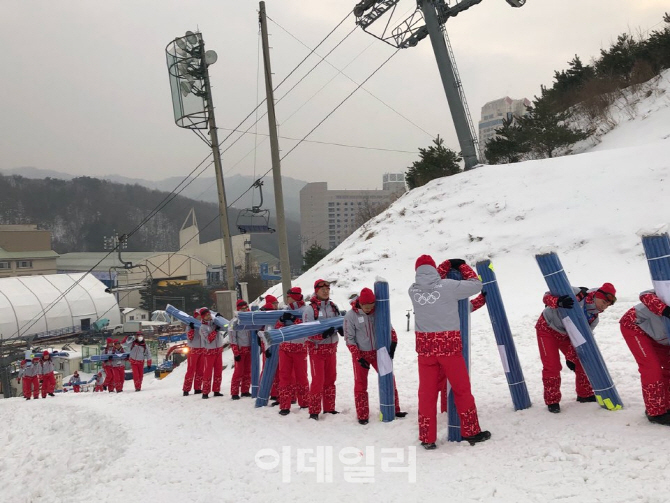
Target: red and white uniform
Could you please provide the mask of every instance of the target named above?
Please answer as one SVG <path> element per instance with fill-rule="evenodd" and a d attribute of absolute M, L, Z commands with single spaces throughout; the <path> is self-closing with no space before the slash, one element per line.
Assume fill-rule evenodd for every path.
<path fill-rule="evenodd" d="M 45 351 L 40 362 L 40 375 L 39 379 L 42 381 L 42 398 L 46 398 L 47 394 L 54 394 L 56 383 L 54 369 L 54 365 L 48 352 Z M 47 354 L 50 357 L 46 358 Z"/>
<path fill-rule="evenodd" d="M 129 358 L 132 371 L 135 390 L 140 391 L 142 386 L 144 371 L 144 361 L 147 360 L 147 367 L 151 367 L 152 363 L 151 353 L 144 340 L 140 341 L 136 339 L 131 345 L 129 352 Z"/>
<path fill-rule="evenodd" d="M 278 389 L 280 410 L 289 410 L 292 402 L 296 400 L 301 408 L 308 407 L 309 380 L 307 373 L 307 365 L 308 349 L 306 345 L 306 339 L 280 343 L 279 348 L 279 384 Z M 286 308 L 288 310 L 299 310 L 305 307 L 304 301 L 291 302 Z M 275 328 L 281 328 L 287 325 L 278 320 Z M 292 323 L 296 324 L 301 323 L 301 319 L 297 319 Z"/>
<path fill-rule="evenodd" d="M 76 370 L 70 380 L 70 384 L 71 384 L 75 393 L 79 393 L 81 389 L 80 385 L 81 385 L 80 377 L 77 371 Z"/>
<path fill-rule="evenodd" d="M 211 391 L 220 392 L 220 388 L 222 379 L 222 365 L 223 335 L 218 331 L 218 327 L 215 325 L 212 317 L 210 321 L 201 321 L 200 334 L 205 346 L 204 364 L 202 382 L 202 393 L 206 395 Z"/>
<path fill-rule="evenodd" d="M 419 438 L 422 443 L 435 443 L 437 436 L 437 402 L 441 379 L 446 377 L 450 382 L 461 424 L 461 436 L 468 437 L 481 433 L 475 401 L 471 392 L 470 381 L 462 351 L 462 343 L 460 331 L 460 318 L 458 312 L 458 301 L 469 297 L 481 291 L 482 285 L 475 272 L 465 263 L 458 268 L 464 280 L 447 279 L 446 274 L 452 266 L 448 260 L 441 264 L 439 273 L 432 258 L 424 255 L 417 260 L 415 283 L 410 287 L 408 292 L 413 304 L 415 316 L 416 350 L 418 354 L 419 380 Z"/>
<path fill-rule="evenodd" d="M 318 414 L 322 411 L 327 412 L 335 411 L 336 391 L 337 363 L 336 357 L 338 340 L 338 335 L 336 331 L 333 335 L 324 338 L 321 334 L 308 338 L 307 345 L 310 363 L 311 382 L 308 401 L 310 414 Z M 339 316 L 339 308 L 330 300 L 319 300 L 315 295 L 310 299 L 310 303 L 303 308 L 303 323 Z"/>
<path fill-rule="evenodd" d="M 665 317 L 670 318 L 670 308 L 656 294 L 654 290 L 648 290 L 640 294 L 641 303 L 628 310 L 620 320 L 620 329 L 625 340 L 638 365 L 641 380 L 642 392 L 647 414 L 652 417 L 662 415 L 670 410 L 670 343 L 667 330 Z"/>
<path fill-rule="evenodd" d="M 96 374 L 96 379 L 95 383 L 94 392 L 102 392 L 104 383 L 106 381 L 106 377 L 103 377 L 103 372 L 101 371 Z"/>
<path fill-rule="evenodd" d="M 122 392 L 125 381 L 125 359 L 121 358 L 116 358 L 111 360 L 111 364 L 109 368 L 112 373 L 111 384 L 109 388 L 111 391 Z M 118 354 L 124 354 L 125 352 L 121 345 L 113 347 L 111 354 L 115 355 Z M 78 391 L 78 387 L 73 390 Z"/>
<path fill-rule="evenodd" d="M 24 398 L 29 399 L 31 398 L 38 399 L 40 390 L 39 382 L 40 364 L 40 360 L 36 358 L 31 361 L 26 361 L 25 366 L 19 375 L 22 380 L 23 386 L 22 386 Z"/>
<path fill-rule="evenodd" d="M 231 327 L 228 332 L 229 336 L 229 340 L 233 354 L 236 358 L 239 357 L 239 361 L 235 361 L 233 373 L 231 380 L 231 396 L 238 396 L 242 393 L 249 393 L 251 384 L 251 330 L 237 330 L 235 327 L 239 321 L 236 319 L 231 322 Z"/>
<path fill-rule="evenodd" d="M 205 360 L 205 343 L 198 330 L 189 329 L 187 333 L 187 342 L 189 349 L 187 360 L 187 370 L 183 385 L 183 392 L 190 392 L 192 387 L 199 392 L 202 390 L 202 378 Z M 194 314 L 194 318 L 199 319 L 200 315 L 197 310 Z"/>

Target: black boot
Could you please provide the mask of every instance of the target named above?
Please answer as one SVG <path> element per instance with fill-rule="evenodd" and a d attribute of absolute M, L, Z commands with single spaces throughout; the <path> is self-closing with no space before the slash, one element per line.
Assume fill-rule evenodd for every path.
<path fill-rule="evenodd" d="M 436 444 L 434 443 L 422 442 L 421 445 L 427 450 L 433 450 L 437 448 Z"/>
<path fill-rule="evenodd" d="M 557 403 L 553 404 L 549 404 L 547 407 L 550 413 L 560 413 L 560 405 Z"/>
<path fill-rule="evenodd" d="M 208 399 L 209 397 L 210 396 L 206 393 L 202 393 L 202 399 Z"/>
<path fill-rule="evenodd" d="M 646 413 L 646 411 L 645 410 L 645 414 L 648 420 L 653 423 L 664 425 L 670 425 L 670 412 L 667 412 L 663 414 L 655 416 L 651 416 Z"/>
<path fill-rule="evenodd" d="M 238 395 L 233 395 L 230 397 L 234 400 L 240 400 L 240 396 Z"/>
<path fill-rule="evenodd" d="M 319 415 L 317 414 L 310 414 L 309 417 L 311 419 L 317 420 L 318 422 L 319 418 Z"/>
<path fill-rule="evenodd" d="M 285 416 L 291 413 L 289 409 L 283 409 L 279 411 L 279 413 L 280 415 Z"/>
<path fill-rule="evenodd" d="M 243 392 L 245 393 L 241 393 L 241 397 L 250 397 L 252 396 L 250 392 Z"/>
<path fill-rule="evenodd" d="M 578 396 L 576 400 L 581 403 L 596 402 L 597 400 L 595 396 L 596 395 L 592 395 L 587 397 L 582 397 Z"/>
<path fill-rule="evenodd" d="M 402 411 L 394 413 L 396 414 L 394 415 L 399 418 L 403 418 L 407 416 L 408 413 L 403 411 Z"/>
<path fill-rule="evenodd" d="M 337 414 L 341 413 L 340 412 L 336 410 L 331 410 L 333 411 L 324 411 L 324 413 L 333 414 L 333 415 Z"/>
<path fill-rule="evenodd" d="M 462 437 L 463 439 L 464 440 L 470 443 L 470 445 L 474 445 L 476 443 L 483 442 L 491 438 L 491 433 L 488 431 L 481 431 L 477 434 L 469 437 Z"/>
<path fill-rule="evenodd" d="M 214 392 L 213 396 L 217 397 L 221 397 L 224 396 L 222 393 L 218 392 Z"/>
<path fill-rule="evenodd" d="M 49 396 L 54 397 L 55 396 L 54 393 L 48 393 Z"/>
<path fill-rule="evenodd" d="M 188 396 L 189 394 L 189 392 L 187 391 L 183 391 L 183 396 Z"/>
<path fill-rule="evenodd" d="M 194 390 L 194 394 L 200 394 L 203 392 L 200 390 Z"/>
<path fill-rule="evenodd" d="M 367 425 L 369 421 L 368 419 L 360 419 L 359 418 L 358 423 L 362 425 Z"/>
<path fill-rule="evenodd" d="M 270 403 L 270 406 L 274 407 L 275 406 L 279 405 L 279 401 L 275 399 L 275 400 Z"/>

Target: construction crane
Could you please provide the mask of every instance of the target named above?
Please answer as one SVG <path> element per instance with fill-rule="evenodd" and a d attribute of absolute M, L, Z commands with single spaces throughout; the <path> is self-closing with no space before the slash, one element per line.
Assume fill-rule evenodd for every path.
<path fill-rule="evenodd" d="M 450 2 L 443 0 L 417 0 L 417 8 L 410 16 L 394 26 L 390 27 L 399 0 L 362 0 L 353 9 L 357 24 L 367 33 L 394 47 L 403 49 L 416 46 L 423 38 L 430 37 L 441 78 L 454 124 L 466 170 L 472 169 L 478 164 L 477 151 L 477 137 L 450 42 L 445 27 L 448 19 L 482 2 L 484 0 L 455 0 Z M 381 32 L 370 31 L 373 23 L 388 13 L 389 18 Z M 510 6 L 518 8 L 525 4 L 527 0 L 505 0 Z"/>

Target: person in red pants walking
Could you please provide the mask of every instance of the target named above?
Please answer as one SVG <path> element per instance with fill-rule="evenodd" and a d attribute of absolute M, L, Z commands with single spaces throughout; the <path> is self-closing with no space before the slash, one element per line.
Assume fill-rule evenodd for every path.
<path fill-rule="evenodd" d="M 309 382 L 307 374 L 307 364 L 308 350 L 306 346 L 306 338 L 290 341 L 279 344 L 279 395 L 280 415 L 285 416 L 289 414 L 294 394 L 301 409 L 308 407 L 308 400 Z M 301 323 L 300 319 L 296 318 L 291 312 L 285 312 L 278 321 L 274 328 L 280 328 L 291 325 Z M 286 307 L 292 310 L 301 307 L 299 302 L 295 302 Z M 289 297 L 292 291 L 289 290 Z M 304 301 L 301 306 L 304 307 Z"/>
<path fill-rule="evenodd" d="M 576 381 L 575 385 L 577 401 L 583 403 L 597 401 L 593 390 L 569 337 L 558 308 L 571 309 L 575 307 L 572 299 L 569 295 L 555 296 L 548 292 L 544 295 L 543 301 L 546 307 L 535 325 L 540 355 L 543 365 L 542 378 L 544 389 L 544 400 L 550 413 L 560 413 L 560 401 L 562 396 L 560 389 L 561 381 L 560 372 L 562 368 L 559 351 L 565 355 L 566 359 L 574 363 Z M 589 289 L 585 287 L 573 287 L 573 291 L 578 301 L 577 308 L 582 309 L 592 330 L 596 327 L 599 321 L 598 315 L 604 311 L 616 301 L 616 291 L 612 283 L 606 283 L 597 289 Z"/>
<path fill-rule="evenodd" d="M 187 342 L 189 350 L 187 357 L 187 370 L 183 385 L 183 396 L 188 396 L 192 386 L 194 389 L 194 394 L 200 394 L 202 389 L 202 376 L 204 367 L 205 355 L 204 341 L 200 335 L 200 332 L 195 330 L 195 325 L 191 321 L 187 335 Z M 196 309 L 192 315 L 196 320 L 200 320 L 200 309 Z"/>
<path fill-rule="evenodd" d="M 152 360 L 151 353 L 144 340 L 142 333 L 138 332 L 130 347 L 129 356 L 133 377 L 134 384 L 136 393 L 142 390 L 141 389 L 144 372 L 144 361 L 147 361 L 146 365 L 149 370 L 152 364 Z"/>
<path fill-rule="evenodd" d="M 208 399 L 211 390 L 213 377 L 216 371 L 220 377 L 222 370 L 222 364 L 218 363 L 221 359 L 221 354 L 218 350 L 219 344 L 222 346 L 222 337 L 219 333 L 217 327 L 214 323 L 212 314 L 210 310 L 206 308 L 200 309 L 201 325 L 199 330 L 201 338 L 204 343 L 204 361 L 202 385 L 202 399 Z M 223 396 L 219 391 L 215 391 L 213 396 Z M 219 387 L 221 380 L 219 376 Z"/>
<path fill-rule="evenodd" d="M 373 291 L 368 288 L 363 288 L 349 311 L 345 314 L 343 327 L 345 341 L 351 353 L 355 379 L 354 394 L 358 423 L 364 425 L 369 423 L 369 403 L 367 390 L 368 384 L 368 373 L 371 366 L 379 373 L 377 362 L 377 345 L 374 321 L 374 312 L 376 299 Z M 404 417 L 408 414 L 400 410 L 399 399 L 394 380 L 395 415 L 400 418 Z M 397 344 L 397 333 L 391 328 L 391 345 L 389 355 L 393 359 Z"/>
<path fill-rule="evenodd" d="M 322 333 L 309 338 L 307 342 L 310 363 L 311 381 L 308 398 L 310 418 L 318 420 L 323 407 L 323 413 L 339 414 L 335 409 L 336 393 L 337 362 L 336 357 L 338 338 L 334 328 L 330 328 Z M 320 279 L 314 283 L 314 294 L 303 310 L 303 323 L 340 316 L 339 309 L 330 299 L 330 282 Z"/>
<path fill-rule="evenodd" d="M 461 273 L 463 280 L 442 279 L 433 259 L 428 255 L 421 255 L 415 263 L 416 278 L 408 292 L 412 302 L 415 318 L 416 350 L 418 354 L 419 380 L 419 438 L 423 447 L 427 449 L 435 449 L 437 434 L 437 403 L 440 381 L 440 372 L 444 374 L 451 384 L 461 424 L 461 434 L 463 439 L 471 443 L 481 442 L 490 439 L 490 432 L 481 430 L 474 398 L 471 392 L 470 381 L 465 361 L 462 354 L 462 341 L 460 331 L 460 319 L 458 311 L 458 301 L 469 297 L 481 291 L 482 285 L 475 272 L 461 259 L 451 259 L 442 263 L 439 269 L 446 274 L 453 267 Z"/>
<path fill-rule="evenodd" d="M 103 377 L 103 373 L 104 372 L 100 371 L 95 375 L 95 383 L 94 392 L 101 392 L 105 389 L 103 385 L 107 377 Z"/>
<path fill-rule="evenodd" d="M 110 359 L 102 361 L 102 369 L 105 375 L 103 383 L 102 382 L 103 389 L 107 389 L 109 392 L 113 392 L 112 381 L 113 383 L 113 375 L 111 355 L 112 355 L 114 350 L 113 339 L 111 338 L 107 338 L 106 343 L 106 347 L 103 349 L 101 354 L 110 356 Z"/>
<path fill-rule="evenodd" d="M 40 360 L 37 356 L 30 360 L 25 360 L 25 365 L 23 369 L 23 373 L 19 374 L 23 384 L 22 388 L 24 397 L 26 400 L 30 400 L 31 396 L 35 399 L 39 399 L 40 388 L 39 384 Z"/>
<path fill-rule="evenodd" d="M 53 361 L 51 359 L 50 354 L 46 349 L 43 353 L 40 363 L 40 376 L 39 378 L 42 384 L 42 398 L 46 398 L 47 395 L 54 397 L 55 386 L 56 384 Z"/>
<path fill-rule="evenodd" d="M 123 389 L 125 381 L 125 358 L 115 358 L 111 360 L 111 370 L 113 374 L 112 383 L 112 389 L 118 393 L 123 392 Z M 113 355 L 121 355 L 125 354 L 125 351 L 118 339 L 114 339 Z M 76 388 L 75 392 L 79 391 Z"/>
<path fill-rule="evenodd" d="M 279 404 L 278 392 L 279 388 L 279 366 L 278 366 L 272 385 L 270 393 L 270 398 L 272 401 L 269 406 L 275 406 Z M 262 311 L 273 311 L 279 309 L 279 303 L 277 298 L 272 295 L 266 295 L 265 299 L 265 304 L 259 309 Z M 267 358 L 269 358 L 270 350 L 266 349 L 262 341 L 260 341 L 260 349 L 262 356 L 263 369 L 264 369 Z M 274 325 L 266 325 L 264 329 L 268 330 L 274 328 Z M 262 377 L 262 371 L 261 373 L 261 379 Z"/>
<path fill-rule="evenodd" d="M 650 422 L 665 425 L 670 425 L 670 342 L 667 328 L 670 317 L 670 307 L 657 296 L 655 290 L 649 290 L 641 293 L 639 297 L 641 302 L 626 312 L 620 320 L 620 329 L 625 340 L 638 365 L 641 382 L 643 398 L 646 410 L 645 414 Z"/>
<path fill-rule="evenodd" d="M 239 320 L 236 319 L 231 322 L 231 327 L 228 332 L 229 336 L 229 340 L 235 361 L 233 374 L 231 380 L 231 398 L 234 400 L 239 400 L 240 396 L 247 397 L 251 397 L 250 389 L 251 381 L 251 330 L 239 330 L 235 328 Z M 238 312 L 248 312 L 249 308 L 248 303 L 242 299 L 238 299 L 236 306 Z"/>
<path fill-rule="evenodd" d="M 304 298 L 300 287 L 293 287 L 288 290 L 287 295 L 289 302 L 285 309 L 288 310 L 302 310 L 305 305 Z M 294 370 L 292 383 L 291 404 L 295 404 L 298 403 L 298 381 Z M 308 389 L 304 393 L 305 398 L 307 397 Z M 309 386 L 309 381 L 306 385 Z"/>
<path fill-rule="evenodd" d="M 440 369 L 439 386 L 439 390 L 441 407 L 440 408 L 441 413 L 447 412 L 448 406 L 447 379 L 445 374 Z M 485 296 L 485 292 L 481 292 L 479 295 L 470 301 L 470 311 L 471 313 L 479 309 L 486 303 Z M 446 273 L 443 273 L 438 267 L 438 271 L 444 280 L 446 277 Z"/>

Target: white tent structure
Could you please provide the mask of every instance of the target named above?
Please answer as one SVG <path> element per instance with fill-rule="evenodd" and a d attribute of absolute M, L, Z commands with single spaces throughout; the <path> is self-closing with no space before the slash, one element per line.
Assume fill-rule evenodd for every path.
<path fill-rule="evenodd" d="M 115 296 L 105 292 L 106 286 L 90 274 L 78 273 L 0 278 L 0 338 L 5 340 L 30 336 L 41 338 L 82 331 L 101 318 L 110 319 L 110 325 L 120 324 L 120 311 Z"/>

